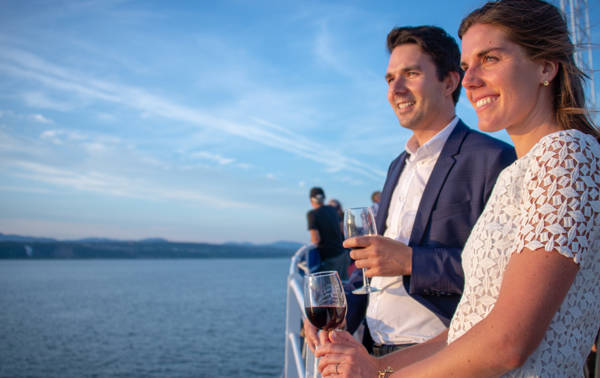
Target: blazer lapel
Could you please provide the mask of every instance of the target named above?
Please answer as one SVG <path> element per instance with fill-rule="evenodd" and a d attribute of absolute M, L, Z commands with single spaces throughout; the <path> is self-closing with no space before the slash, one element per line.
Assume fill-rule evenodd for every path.
<path fill-rule="evenodd" d="M 454 157 L 459 151 L 461 145 L 469 129 L 460 119 L 446 142 L 434 167 L 424 191 L 415 220 L 411 234 L 409 245 L 420 245 L 431 216 L 432 209 L 443 187 L 449 172 L 455 163 Z"/>
<path fill-rule="evenodd" d="M 405 164 L 407 153 L 403 152 L 396 160 L 391 168 L 383 188 L 381 195 L 379 210 L 376 219 L 377 231 L 379 235 L 383 235 L 386 228 L 386 221 L 389 211 L 389 206 L 391 201 L 391 197 L 398 181 L 400 175 L 405 166 Z"/>

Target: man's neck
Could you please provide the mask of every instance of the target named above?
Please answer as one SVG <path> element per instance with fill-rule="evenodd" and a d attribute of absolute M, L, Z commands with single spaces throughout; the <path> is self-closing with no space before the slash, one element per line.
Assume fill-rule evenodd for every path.
<path fill-rule="evenodd" d="M 418 144 L 419 147 L 424 145 L 448 125 L 452 121 L 456 114 L 452 113 L 452 114 L 438 122 L 433 123 L 430 127 L 424 128 L 426 129 L 413 130 L 413 136 L 410 138 L 414 138 Z"/>

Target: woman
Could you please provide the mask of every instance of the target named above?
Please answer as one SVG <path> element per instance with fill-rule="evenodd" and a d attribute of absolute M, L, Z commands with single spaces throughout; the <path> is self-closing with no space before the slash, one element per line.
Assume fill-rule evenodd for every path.
<path fill-rule="evenodd" d="M 567 377 L 582 376 L 584 363 L 600 323 L 600 136 L 585 111 L 581 71 L 576 68 L 565 20 L 554 6 L 540 0 L 501 0 L 488 3 L 465 18 L 459 29 L 462 45 L 463 86 L 478 115 L 479 127 L 485 131 L 506 130 L 514 142 L 518 160 L 502 172 L 484 211 L 475 226 L 463 251 L 464 293 L 448 330 L 429 342 L 378 359 L 368 356 L 359 344 L 343 333 L 330 333 L 331 344 L 324 345 L 317 353 L 323 375 L 359 376 L 437 376 L 480 377 L 501 375 L 524 377 Z"/>

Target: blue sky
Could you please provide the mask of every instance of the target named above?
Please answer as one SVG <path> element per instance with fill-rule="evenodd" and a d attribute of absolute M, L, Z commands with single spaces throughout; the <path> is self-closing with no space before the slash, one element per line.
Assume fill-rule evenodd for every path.
<path fill-rule="evenodd" d="M 384 76 L 388 55 L 384 45 L 387 32 L 396 25 L 435 24 L 455 35 L 461 18 L 483 2 L 471 0 L 445 1 L 215 1 L 38 1 L 4 0 L 0 4 L 0 232 L 68 239 L 91 237 L 134 239 L 161 237 L 174 241 L 222 242 L 231 241 L 270 242 L 280 240 L 307 242 L 306 217 L 309 187 L 322 186 L 328 198 L 338 198 L 345 207 L 370 205 L 370 192 L 381 188 L 389 162 L 401 151 L 410 134 L 401 128 L 387 102 Z M 477 127 L 474 113 L 463 95 L 456 111 L 470 126 Z M 593 32 L 598 35 L 599 9 L 591 9 Z M 596 52 L 594 66 L 600 62 Z"/>

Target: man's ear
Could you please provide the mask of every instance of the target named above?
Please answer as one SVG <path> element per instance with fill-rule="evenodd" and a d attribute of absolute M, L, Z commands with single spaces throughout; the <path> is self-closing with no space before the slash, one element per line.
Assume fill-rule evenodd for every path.
<path fill-rule="evenodd" d="M 444 84 L 444 94 L 448 96 L 452 96 L 452 94 L 460 84 L 460 77 L 459 73 L 454 71 L 450 71 L 443 80 Z"/>

